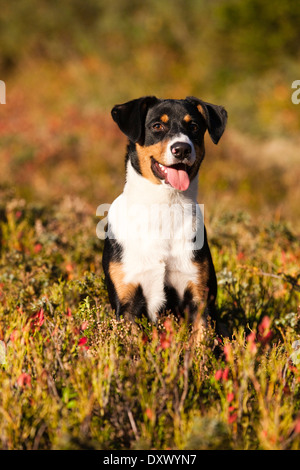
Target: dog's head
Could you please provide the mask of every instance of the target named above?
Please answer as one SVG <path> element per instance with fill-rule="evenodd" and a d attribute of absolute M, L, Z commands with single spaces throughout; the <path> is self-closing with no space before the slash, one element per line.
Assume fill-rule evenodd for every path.
<path fill-rule="evenodd" d="M 207 129 L 213 142 L 217 144 L 223 133 L 227 122 L 227 112 L 223 107 L 207 103 L 194 97 L 188 97 L 183 100 L 160 100 L 153 96 L 147 96 L 116 106 L 112 109 L 112 117 L 124 134 L 128 137 L 130 144 L 129 157 L 134 168 L 143 176 L 155 184 L 166 184 L 178 190 L 184 191 L 189 187 L 190 183 L 196 176 L 204 156 L 204 135 Z"/>

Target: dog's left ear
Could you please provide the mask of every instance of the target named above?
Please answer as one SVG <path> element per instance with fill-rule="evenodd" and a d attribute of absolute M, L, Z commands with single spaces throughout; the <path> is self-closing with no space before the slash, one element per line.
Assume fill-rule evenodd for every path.
<path fill-rule="evenodd" d="M 114 120 L 118 125 L 121 131 L 128 137 L 131 142 L 142 144 L 144 139 L 144 128 L 146 116 L 148 109 L 159 101 L 155 96 L 148 96 L 130 101 L 123 104 L 117 105 L 112 109 L 111 113 Z"/>
<path fill-rule="evenodd" d="M 204 118 L 207 124 L 207 128 L 210 136 L 213 142 L 217 144 L 224 132 L 226 126 L 227 120 L 227 112 L 224 107 L 205 102 L 197 98 L 193 97 L 188 97 L 185 99 L 195 105 Z"/>

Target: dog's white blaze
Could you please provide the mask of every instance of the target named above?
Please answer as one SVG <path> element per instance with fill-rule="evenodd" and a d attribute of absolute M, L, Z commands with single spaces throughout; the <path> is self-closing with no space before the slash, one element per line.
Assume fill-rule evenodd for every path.
<path fill-rule="evenodd" d="M 141 227 L 141 219 L 131 208 L 139 204 L 146 212 L 157 204 L 171 205 L 181 218 L 184 204 L 191 204 L 196 203 L 197 191 L 197 177 L 192 181 L 188 189 L 182 192 L 173 189 L 166 185 L 155 185 L 137 173 L 133 168 L 130 161 L 127 162 L 127 169 L 126 182 L 123 193 L 113 202 L 108 214 L 108 221 L 115 237 L 123 249 L 122 263 L 125 275 L 124 282 L 140 284 L 146 299 L 149 318 L 155 322 L 157 318 L 157 312 L 165 303 L 164 284 L 174 287 L 182 299 L 188 281 L 197 282 L 197 270 L 191 259 L 192 253 L 190 249 L 191 240 L 187 230 L 182 230 L 180 238 L 176 238 L 176 227 L 172 226 L 170 236 L 163 239 L 157 237 L 157 227 L 155 223 L 149 224 L 141 237 L 137 239 L 136 235 Z M 169 227 L 163 227 L 167 233 Z"/>
<path fill-rule="evenodd" d="M 172 154 L 171 149 L 172 145 L 177 142 L 186 143 L 190 145 L 192 150 L 190 156 L 182 162 L 191 165 L 194 163 L 196 159 L 196 155 L 195 148 L 193 143 L 188 136 L 182 133 L 179 133 L 172 138 L 167 145 L 165 159 L 167 167 L 168 166 L 178 163 L 178 159 Z"/>

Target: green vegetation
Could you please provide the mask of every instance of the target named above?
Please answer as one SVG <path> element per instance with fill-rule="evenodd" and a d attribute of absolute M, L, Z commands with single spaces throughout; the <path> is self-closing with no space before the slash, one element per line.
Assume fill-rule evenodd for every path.
<path fill-rule="evenodd" d="M 291 83 L 298 77 L 300 4 L 293 1 L 268 2 L 228 0 L 207 2 L 175 0 L 171 3 L 155 1 L 65 1 L 21 0 L 5 4 L 0 12 L 1 78 L 6 84 L 6 105 L 0 106 L 0 357 L 5 356 L 5 363 L 0 366 L 0 448 L 11 449 L 300 449 L 300 355 L 296 342 L 300 340 L 299 281 L 299 140 L 300 108 L 291 103 Z M 217 147 L 206 138 L 206 156 L 199 175 L 199 202 L 205 204 L 205 218 L 219 285 L 218 310 L 234 337 L 220 342 L 210 327 L 200 344 L 194 344 L 186 324 L 166 315 L 155 327 L 144 320 L 137 330 L 122 320 L 117 322 L 109 305 L 101 267 L 102 242 L 96 237 L 97 205 L 111 202 L 121 192 L 124 182 L 124 156 L 126 142 L 109 116 L 112 105 L 146 94 L 181 98 L 191 94 L 227 107 L 230 119 L 227 131 Z"/>
<path fill-rule="evenodd" d="M 211 221 L 212 246 L 219 282 L 218 308 L 224 320 L 234 333 L 232 341 L 225 340 L 225 345 L 219 345 L 213 331 L 208 330 L 202 342 L 195 346 L 186 325 L 166 316 L 155 326 L 143 321 L 140 329 L 133 331 L 130 323 L 115 320 L 109 306 L 100 268 L 101 242 L 96 239 L 93 227 L 93 216 L 79 207 L 78 202 L 65 199 L 54 211 L 12 200 L 2 208 L 1 308 L 0 333 L 6 347 L 6 363 L 1 366 L 0 387 L 1 446 L 8 449 L 87 448 L 114 449 L 120 448 L 265 449 L 300 449 L 299 409 L 300 399 L 300 362 L 293 344 L 299 337 L 300 323 L 296 294 L 297 274 L 295 268 L 300 253 L 294 233 L 284 223 L 255 225 L 242 216 L 220 216 Z"/>

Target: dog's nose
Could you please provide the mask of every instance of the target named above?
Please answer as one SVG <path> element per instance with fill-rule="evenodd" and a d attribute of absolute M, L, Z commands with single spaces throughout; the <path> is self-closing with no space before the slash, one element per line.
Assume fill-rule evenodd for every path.
<path fill-rule="evenodd" d="M 181 160 L 185 160 L 183 159 L 188 158 L 192 151 L 192 149 L 191 145 L 185 142 L 175 142 L 171 147 L 171 151 L 174 156 L 178 159 Z"/>

